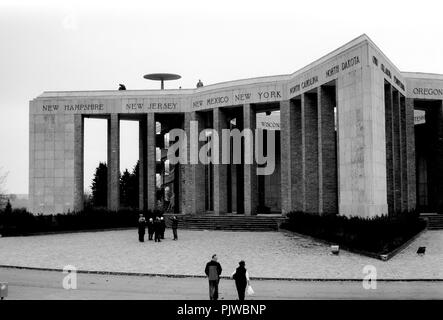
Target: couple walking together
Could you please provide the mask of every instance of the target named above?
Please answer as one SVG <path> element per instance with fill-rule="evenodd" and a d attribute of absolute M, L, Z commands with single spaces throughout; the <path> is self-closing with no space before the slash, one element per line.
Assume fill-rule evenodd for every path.
<path fill-rule="evenodd" d="M 220 276 L 222 272 L 222 268 L 219 262 L 216 254 L 214 254 L 211 261 L 206 264 L 205 273 L 207 275 L 209 283 L 209 292 L 210 300 L 217 300 L 219 295 L 218 291 L 218 287 L 220 279 Z M 239 300 L 245 300 L 245 295 L 246 289 L 249 284 L 249 275 L 245 267 L 245 262 L 242 260 L 237 268 L 232 274 L 231 276 L 235 281 L 237 291 Z"/>

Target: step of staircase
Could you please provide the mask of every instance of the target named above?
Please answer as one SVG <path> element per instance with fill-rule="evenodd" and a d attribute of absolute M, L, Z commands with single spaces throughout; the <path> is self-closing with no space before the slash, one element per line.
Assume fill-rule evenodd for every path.
<path fill-rule="evenodd" d="M 443 214 L 431 213 L 421 213 L 420 216 L 428 221 L 428 224 L 427 229 L 430 230 L 438 230 L 443 229 Z"/>
<path fill-rule="evenodd" d="M 225 215 L 221 216 L 211 215 L 176 215 L 179 222 L 179 228 L 183 229 L 202 230 L 218 230 L 241 231 L 277 231 L 280 224 L 286 219 L 278 215 L 272 216 L 255 216 L 233 215 Z M 173 216 L 170 214 L 166 214 L 166 223 L 169 228 L 171 222 L 169 218 Z"/>

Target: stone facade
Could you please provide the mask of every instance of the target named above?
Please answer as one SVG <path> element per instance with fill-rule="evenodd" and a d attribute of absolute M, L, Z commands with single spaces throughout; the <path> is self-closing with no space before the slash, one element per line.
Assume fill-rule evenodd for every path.
<path fill-rule="evenodd" d="M 138 120 L 140 124 L 139 161 L 140 159 L 139 204 L 140 209 L 155 209 L 157 204 L 156 175 L 158 166 L 156 122 L 158 116 L 173 118 L 180 114 L 181 126 L 187 134 L 187 160 L 195 156 L 204 142 L 193 143 L 191 120 L 197 122 L 197 132 L 205 128 L 215 128 L 218 132 L 233 125 L 234 118 L 236 128 L 257 128 L 257 114 L 280 110 L 279 151 L 276 172 L 277 176 L 257 177 L 257 164 L 180 164 L 176 174 L 180 182 L 174 190 L 178 192 L 179 202 L 176 211 L 180 213 L 196 214 L 213 213 L 217 214 L 242 213 L 246 215 L 262 214 L 259 202 L 278 210 L 283 214 L 293 211 L 303 211 L 323 214 L 338 213 L 343 215 L 367 217 L 415 209 L 417 196 L 416 181 L 414 111 L 420 101 L 439 101 L 443 100 L 443 76 L 417 74 L 400 72 L 367 36 L 363 35 L 293 74 L 227 82 L 194 89 L 66 92 L 46 92 L 30 102 L 29 187 L 31 212 L 48 214 L 83 210 L 84 117 L 108 118 L 108 208 L 116 211 L 119 207 L 119 120 L 127 118 Z M 431 187 L 434 198 L 443 189 L 439 174 Z M 254 153 L 253 143 L 243 145 L 244 151 Z M 435 164 L 441 158 L 439 153 L 432 158 Z M 220 139 L 219 150 L 225 147 Z"/>

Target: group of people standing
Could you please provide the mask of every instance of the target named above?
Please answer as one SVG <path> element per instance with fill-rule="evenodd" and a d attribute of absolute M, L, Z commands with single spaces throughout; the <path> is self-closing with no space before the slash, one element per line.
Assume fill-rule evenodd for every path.
<path fill-rule="evenodd" d="M 166 222 L 163 216 L 156 216 L 155 219 L 151 218 L 147 221 L 143 214 L 140 214 L 138 222 L 138 229 L 139 241 L 144 243 L 145 230 L 147 225 L 148 231 L 149 240 L 153 240 L 153 238 L 155 242 L 161 242 L 162 238 L 163 240 L 166 228 Z M 174 240 L 178 240 L 177 230 L 178 226 L 178 220 L 176 216 L 171 217 L 171 224 L 173 232 Z"/>
<path fill-rule="evenodd" d="M 222 272 L 222 268 L 219 262 L 216 254 L 214 254 L 211 260 L 206 265 L 205 270 L 205 274 L 207 275 L 209 283 L 209 294 L 210 300 L 218 300 L 219 295 L 218 288 L 220 277 Z M 232 273 L 231 278 L 235 280 L 235 282 L 239 300 L 245 300 L 245 295 L 247 287 L 250 285 L 250 281 L 248 272 L 245 266 L 245 261 L 241 260 L 236 270 Z"/>

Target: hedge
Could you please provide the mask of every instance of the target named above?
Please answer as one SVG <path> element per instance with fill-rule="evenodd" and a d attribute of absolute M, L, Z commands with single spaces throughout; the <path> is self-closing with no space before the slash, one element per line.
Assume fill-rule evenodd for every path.
<path fill-rule="evenodd" d="M 137 225 L 139 214 L 143 213 L 147 219 L 156 215 L 161 216 L 161 212 L 151 212 L 153 211 L 143 212 L 132 209 L 123 209 L 116 211 L 109 211 L 106 209 L 88 208 L 83 211 L 52 215 L 32 214 L 23 209 L 15 209 L 10 212 L 0 211 L 0 234 L 3 236 L 14 236 L 31 234 L 36 233 L 69 231 L 86 230 L 136 227 Z"/>
<path fill-rule="evenodd" d="M 349 218 L 344 216 L 324 214 L 324 215 L 300 212 L 290 212 L 287 221 L 283 223 L 281 227 L 288 230 L 307 235 L 343 246 L 352 249 L 378 254 L 386 254 L 397 248 L 421 231 L 426 227 L 426 222 L 420 218 L 418 213 L 414 212 L 405 212 L 401 214 L 369 218 L 353 217 Z"/>

